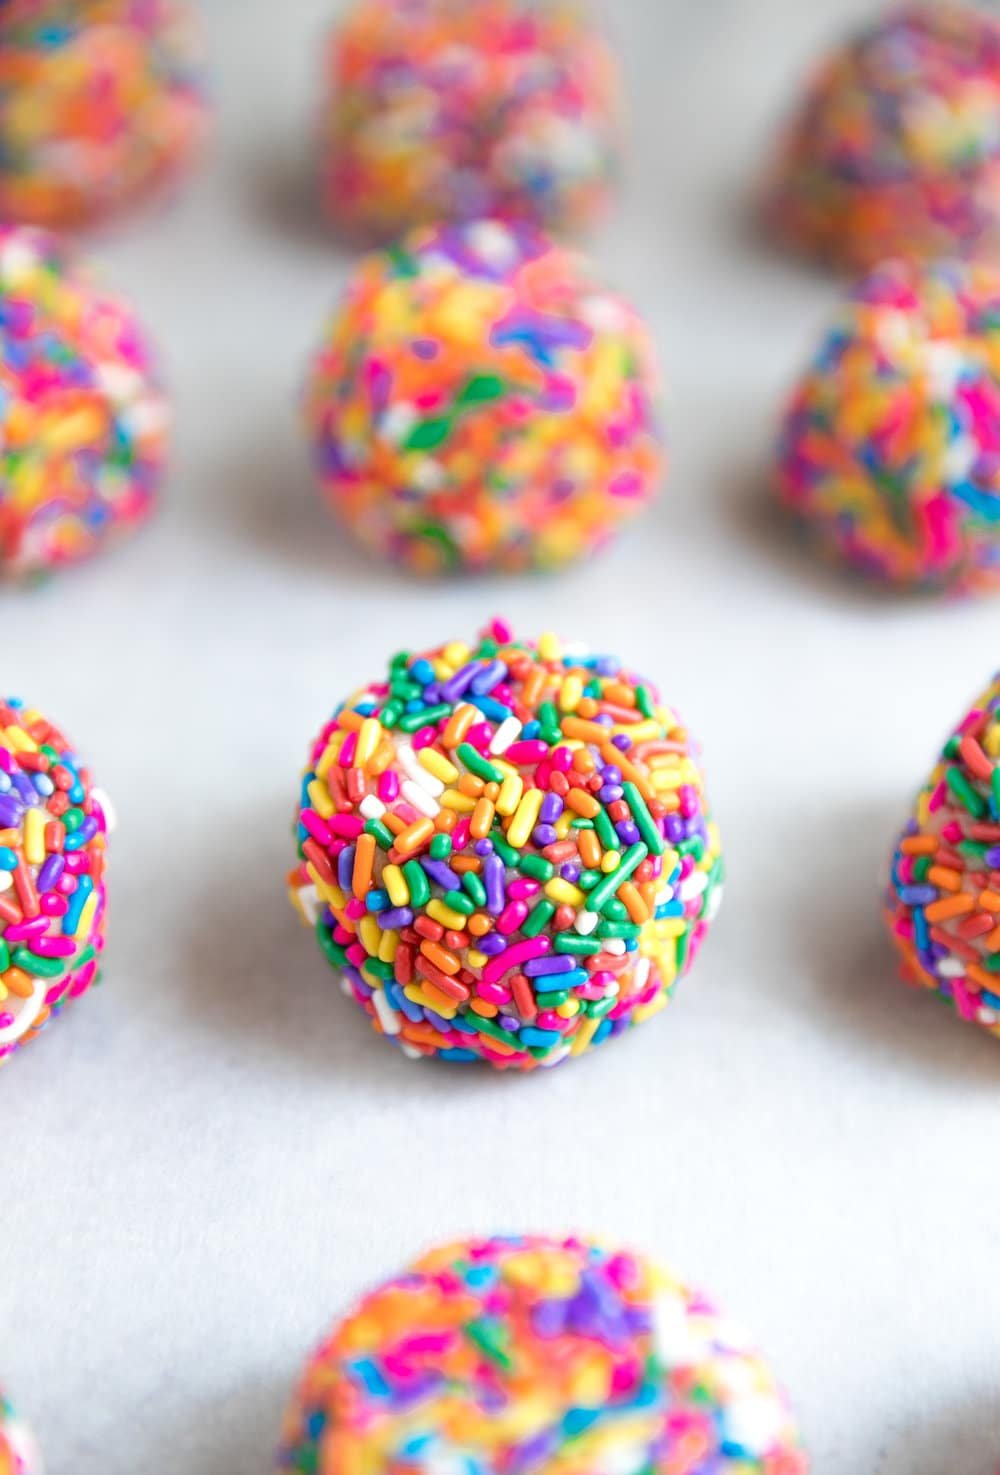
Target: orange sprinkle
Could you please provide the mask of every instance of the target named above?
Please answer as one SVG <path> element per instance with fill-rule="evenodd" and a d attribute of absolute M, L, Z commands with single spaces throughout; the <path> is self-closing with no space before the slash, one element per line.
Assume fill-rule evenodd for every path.
<path fill-rule="evenodd" d="M 406 827 L 396 836 L 396 849 L 403 854 L 411 854 L 423 847 L 432 839 L 435 832 L 435 825 L 428 817 L 422 817 Z M 370 837 L 374 843 L 374 837 Z"/>
<path fill-rule="evenodd" d="M 978 903 L 979 907 L 988 912 L 995 913 L 1000 913 L 1000 894 L 988 889 L 981 891 L 978 897 Z"/>
<path fill-rule="evenodd" d="M 479 711 L 469 703 L 462 703 L 452 714 L 445 728 L 442 738 L 443 745 L 452 749 L 458 746 L 464 739 L 470 728 L 479 718 Z"/>
<path fill-rule="evenodd" d="M 936 864 L 928 870 L 927 881 L 943 890 L 951 892 L 957 892 L 961 890 L 962 880 L 960 873 L 954 870 Z"/>
<path fill-rule="evenodd" d="M 577 833 L 577 840 L 580 857 L 585 867 L 589 869 L 598 869 L 601 859 L 601 845 L 594 830 L 581 829 Z"/>
<path fill-rule="evenodd" d="M 464 772 L 460 777 L 456 786 L 460 792 L 468 797 L 477 799 L 482 795 L 485 786 L 483 779 L 469 772 Z"/>
<path fill-rule="evenodd" d="M 470 822 L 470 834 L 477 839 L 483 839 L 488 835 L 492 826 L 495 810 L 494 804 L 485 798 L 481 798 L 477 803 Z"/>
<path fill-rule="evenodd" d="M 457 974 L 461 968 L 460 959 L 436 942 L 426 939 L 421 942 L 420 952 L 443 972 L 450 976 Z"/>
<path fill-rule="evenodd" d="M 600 805 L 592 795 L 579 788 L 571 788 L 567 794 L 565 800 L 566 806 L 584 818 L 594 818 L 600 810 Z"/>
<path fill-rule="evenodd" d="M 976 777 L 987 782 L 991 782 L 993 771 L 993 765 L 985 753 L 979 742 L 973 736 L 965 735 L 959 745 L 960 756 L 971 773 Z"/>
<path fill-rule="evenodd" d="M 624 904 L 632 922 L 641 925 L 649 920 L 650 912 L 648 905 L 641 895 L 637 887 L 630 881 L 626 881 L 618 890 L 617 896 Z"/>
<path fill-rule="evenodd" d="M 975 900 L 971 895 L 965 894 L 953 895 L 930 904 L 926 908 L 925 915 L 928 922 L 936 923 L 967 914 L 975 909 Z"/>

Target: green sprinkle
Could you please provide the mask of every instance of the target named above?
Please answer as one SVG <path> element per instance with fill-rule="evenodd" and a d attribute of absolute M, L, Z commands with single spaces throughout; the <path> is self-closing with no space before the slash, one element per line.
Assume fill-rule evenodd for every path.
<path fill-rule="evenodd" d="M 949 767 L 946 774 L 947 785 L 954 796 L 970 814 L 977 818 L 984 818 L 988 812 L 988 807 L 986 803 L 957 767 Z"/>
<path fill-rule="evenodd" d="M 455 751 L 455 755 L 468 770 L 486 782 L 501 783 L 504 775 L 477 752 L 475 748 L 469 743 L 461 743 Z"/>
<path fill-rule="evenodd" d="M 465 1324 L 463 1329 L 466 1336 L 489 1361 L 506 1370 L 512 1366 L 512 1362 L 504 1347 L 505 1334 L 501 1324 L 492 1319 L 480 1318 Z"/>
<path fill-rule="evenodd" d="M 636 704 L 638 709 L 645 718 L 652 719 L 655 717 L 655 711 L 650 694 L 647 687 L 643 685 L 638 685 L 635 690 Z"/>
<path fill-rule="evenodd" d="M 385 706 L 379 714 L 379 720 L 382 726 L 390 730 L 396 727 L 404 709 L 404 704 L 392 698 Z"/>
<path fill-rule="evenodd" d="M 617 922 L 622 922 L 628 919 L 627 907 L 616 897 L 612 897 L 605 905 L 603 909 L 603 914 L 607 920 Z"/>
<path fill-rule="evenodd" d="M 426 874 L 417 860 L 412 859 L 404 863 L 402 870 L 407 882 L 410 896 L 410 905 L 415 908 L 419 908 L 425 905 L 430 898 L 431 892 L 430 885 Z"/>
<path fill-rule="evenodd" d="M 584 1007 L 584 1011 L 589 1018 L 600 1019 L 607 1015 L 615 1006 L 618 1002 L 618 996 L 614 995 L 609 997 L 587 1003 Z"/>
<path fill-rule="evenodd" d="M 490 838 L 494 846 L 495 851 L 508 867 L 516 868 L 521 860 L 520 852 L 515 849 L 507 843 L 503 836 L 495 831 L 491 831 Z"/>
<path fill-rule="evenodd" d="M 453 421 L 450 415 L 428 419 L 415 426 L 403 443 L 402 450 L 407 451 L 436 449 L 446 441 L 452 430 Z"/>
<path fill-rule="evenodd" d="M 467 1017 L 469 1023 L 473 1025 L 479 1032 L 515 1048 L 521 1048 L 517 1037 L 495 1024 L 492 1020 L 470 1013 Z"/>
<path fill-rule="evenodd" d="M 23 945 L 15 948 L 12 954 L 12 963 L 29 975 L 50 979 L 61 976 L 73 960 L 61 958 L 45 958 L 37 956 Z"/>
<path fill-rule="evenodd" d="M 316 935 L 320 945 L 330 964 L 336 968 L 344 968 L 347 964 L 346 950 L 336 943 L 321 919 L 316 925 Z"/>
<path fill-rule="evenodd" d="M 639 937 L 641 929 L 637 924 L 620 922 L 602 921 L 597 927 L 597 936 L 603 939 L 630 939 Z"/>
<path fill-rule="evenodd" d="M 665 848 L 665 843 L 658 827 L 654 821 L 643 797 L 634 783 L 627 781 L 623 785 L 624 794 L 629 806 L 634 822 L 651 853 L 658 856 L 662 854 Z"/>
<path fill-rule="evenodd" d="M 591 891 L 598 883 L 602 878 L 604 873 L 593 869 L 584 869 L 578 878 L 577 885 L 583 890 L 587 892 Z"/>
<path fill-rule="evenodd" d="M 606 810 L 601 808 L 595 817 L 594 826 L 598 837 L 604 850 L 622 851 L 622 843 Z"/>
<path fill-rule="evenodd" d="M 365 832 L 374 837 L 382 849 L 391 849 L 395 841 L 395 837 L 381 819 L 371 819 L 365 823 Z"/>
<path fill-rule="evenodd" d="M 555 905 L 547 898 L 542 898 L 536 904 L 522 925 L 521 931 L 525 936 L 536 937 L 542 932 L 555 912 Z"/>
<path fill-rule="evenodd" d="M 527 854 L 519 861 L 518 868 L 521 873 L 544 884 L 550 880 L 554 874 L 555 869 L 552 863 L 540 855 L 532 854 Z"/>
<path fill-rule="evenodd" d="M 450 704 L 444 703 L 412 713 L 408 713 L 401 717 L 398 724 L 401 731 L 409 734 L 417 731 L 424 726 L 433 725 L 440 721 L 443 717 L 450 716 L 452 710 Z"/>
<path fill-rule="evenodd" d="M 601 951 L 601 944 L 595 939 L 567 932 L 558 934 L 555 939 L 554 948 L 556 953 L 584 956 L 592 955 Z"/>
<path fill-rule="evenodd" d="M 361 969 L 362 974 L 368 973 L 385 981 L 394 978 L 393 964 L 373 957 L 368 957 Z"/>
<path fill-rule="evenodd" d="M 85 817 L 83 811 L 78 808 L 69 808 L 62 817 L 62 822 L 66 830 L 71 833 L 76 831 L 82 824 Z"/>
<path fill-rule="evenodd" d="M 593 889 L 587 899 L 588 910 L 603 912 L 621 884 L 631 876 L 648 854 L 648 848 L 644 843 L 638 842 L 625 851 L 617 868 L 608 874 Z"/>
<path fill-rule="evenodd" d="M 554 703 L 550 701 L 540 703 L 537 714 L 542 738 L 551 744 L 557 743 L 562 736 L 558 713 Z"/>
<path fill-rule="evenodd" d="M 560 990 L 551 992 L 540 993 L 536 995 L 536 1001 L 540 1010 L 555 1010 L 568 1000 L 570 996 L 570 990 Z"/>
<path fill-rule="evenodd" d="M 461 406 L 485 403 L 501 398 L 505 392 L 505 382 L 496 375 L 480 374 L 472 377 L 459 394 L 455 403 Z"/>
<path fill-rule="evenodd" d="M 436 860 L 446 860 L 450 857 L 452 850 L 452 841 L 450 835 L 439 833 L 432 838 L 429 848 L 429 855 Z"/>
<path fill-rule="evenodd" d="M 475 909 L 475 905 L 471 898 L 463 892 L 454 890 L 449 890 L 444 893 L 443 901 L 445 905 L 466 916 L 471 916 Z"/>
<path fill-rule="evenodd" d="M 397 275 L 406 278 L 413 278 L 418 275 L 419 269 L 413 256 L 397 243 L 387 247 L 387 254 Z"/>
<path fill-rule="evenodd" d="M 473 871 L 466 871 L 462 877 L 462 885 L 477 907 L 484 907 L 487 902 L 487 895 L 485 887 L 479 875 Z"/>
<path fill-rule="evenodd" d="M 8 944 L 2 939 L 0 939 L 0 972 L 6 971 L 10 965 L 10 953 Z"/>

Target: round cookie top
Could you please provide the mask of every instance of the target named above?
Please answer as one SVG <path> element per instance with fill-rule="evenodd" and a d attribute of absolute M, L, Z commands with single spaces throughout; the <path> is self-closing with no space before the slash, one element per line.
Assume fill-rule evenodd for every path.
<path fill-rule="evenodd" d="M 43 1475 L 41 1461 L 29 1430 L 17 1417 L 13 1408 L 0 1389 L 0 1475 Z"/>
<path fill-rule="evenodd" d="M 142 522 L 153 508 L 163 473 L 168 413 L 147 341 L 129 306 L 97 287 L 74 253 L 49 232 L 21 226 L 0 226 L 0 573 L 19 575 L 39 573 L 88 556 Z"/>
<path fill-rule="evenodd" d="M 940 758 L 918 795 L 914 811 L 896 844 L 884 911 L 892 939 L 900 954 L 905 981 L 937 992 L 962 1017 L 1000 1036 L 1000 672 L 951 732 Z"/>
<path fill-rule="evenodd" d="M 97 976 L 99 956 L 104 944 L 106 894 L 104 881 L 108 826 L 107 797 L 92 787 L 89 773 L 61 733 L 39 711 L 25 707 L 17 698 L 0 699 L 0 1063 L 37 1035 L 49 1019 L 89 988 Z"/>
<path fill-rule="evenodd" d="M 165 188 L 188 164 L 202 142 L 208 124 L 203 75 L 203 43 L 195 9 L 184 0 L 5 0 L 0 12 L 0 217 L 57 228 L 91 225 Z"/>
<path fill-rule="evenodd" d="M 807 1467 L 788 1407 L 769 1370 L 744 1335 L 705 1298 L 635 1254 L 578 1240 L 509 1236 L 450 1244 L 426 1255 L 411 1268 L 368 1295 L 321 1346 L 306 1370 L 286 1421 L 277 1467 L 286 1471 L 316 1470 L 321 1475 L 378 1475 L 385 1470 L 462 1471 L 464 1475 L 593 1475 L 803 1475 Z"/>
<path fill-rule="evenodd" d="M 555 567 L 593 551 L 650 499 L 660 476 L 662 457 L 655 412 L 658 382 L 649 336 L 632 307 L 598 282 L 584 261 L 531 228 L 479 221 L 469 226 L 423 228 L 386 253 L 372 253 L 359 264 L 315 361 L 307 394 L 306 415 L 319 477 L 334 507 L 366 546 L 423 574 L 462 569 Z"/>
<path fill-rule="evenodd" d="M 616 59 L 585 0 L 425 0 L 357 0 L 335 31 L 331 43 L 329 94 L 323 123 L 322 189 L 332 216 L 348 234 L 386 240 L 419 223 L 474 219 L 483 216 L 523 219 L 555 229 L 580 230 L 606 208 L 619 152 L 620 77 Z"/>
<path fill-rule="evenodd" d="M 821 65 L 790 127 L 774 171 L 770 205 L 774 226 L 800 243 L 850 265 L 870 265 L 892 254 L 927 258 L 995 240 L 1000 197 L 1000 21 L 981 9 L 947 3 L 904 5 L 879 18 Z"/>
<path fill-rule="evenodd" d="M 782 426 L 778 454 L 778 486 L 781 497 L 836 554 L 870 575 L 900 585 L 980 592 L 1000 585 L 1000 271 L 984 263 L 940 262 L 925 266 L 896 262 L 879 267 L 854 288 L 811 365 L 795 389 Z"/>
<path fill-rule="evenodd" d="M 302 785 L 298 833 L 300 863 L 290 876 L 291 895 L 347 989 L 379 1030 L 409 1053 L 518 1069 L 557 1064 L 648 1018 L 664 1005 L 700 946 L 721 897 L 722 860 L 692 743 L 677 717 L 651 686 L 614 659 L 544 636 L 536 643 L 515 641 L 504 623 L 496 622 L 474 647 L 456 640 L 429 652 L 393 656 L 386 676 L 349 697 L 318 735 Z"/>

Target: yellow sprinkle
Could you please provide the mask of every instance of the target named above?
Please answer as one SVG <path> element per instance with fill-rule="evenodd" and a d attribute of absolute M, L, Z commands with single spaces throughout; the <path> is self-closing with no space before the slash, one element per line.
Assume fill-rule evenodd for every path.
<path fill-rule="evenodd" d="M 418 751 L 416 755 L 419 762 L 426 770 L 445 784 L 450 784 L 456 782 L 460 776 L 459 771 L 446 757 L 433 748 L 427 747 Z"/>
<path fill-rule="evenodd" d="M 545 893 L 549 898 L 558 903 L 564 903 L 576 907 L 581 906 L 585 900 L 585 893 L 577 887 L 564 879 L 557 877 L 549 881 L 544 888 Z"/>
<path fill-rule="evenodd" d="M 576 674 L 570 674 L 564 678 L 559 695 L 559 705 L 564 712 L 574 712 L 583 696 L 584 688 L 582 678 Z"/>
<path fill-rule="evenodd" d="M 544 795 L 540 789 L 532 789 L 524 794 L 509 825 L 506 836 L 508 844 L 518 850 L 525 845 L 537 822 Z"/>
<path fill-rule="evenodd" d="M 550 631 L 541 635 L 538 641 L 537 651 L 541 661 L 558 661 L 562 655 L 562 645 L 558 636 Z"/>
<path fill-rule="evenodd" d="M 472 968 L 480 968 L 484 967 L 488 961 L 488 956 L 475 949 L 470 949 L 466 955 L 468 966 Z"/>
<path fill-rule="evenodd" d="M 310 802 L 312 806 L 322 818 L 327 819 L 335 812 L 335 806 L 331 798 L 327 785 L 321 779 L 313 779 L 308 786 L 307 791 Z"/>
<path fill-rule="evenodd" d="M 608 851 L 602 856 L 601 863 L 601 869 L 605 874 L 609 874 L 618 869 L 620 862 L 620 857 L 618 853 L 614 851 Z"/>
<path fill-rule="evenodd" d="M 378 950 L 378 956 L 380 960 L 389 963 L 393 963 L 399 943 L 399 933 L 392 929 L 385 929 L 382 934 Z"/>
<path fill-rule="evenodd" d="M 354 760 L 354 765 L 362 769 L 366 767 L 380 743 L 383 735 L 383 730 L 378 720 L 372 717 L 368 717 L 362 722 L 358 735 Z"/>
<path fill-rule="evenodd" d="M 447 906 L 444 902 L 438 899 L 434 899 L 427 903 L 426 912 L 434 920 L 439 922 L 448 929 L 462 931 L 467 920 L 464 915 Z"/>
<path fill-rule="evenodd" d="M 601 1021 L 591 1018 L 587 1018 L 582 1023 L 572 1042 L 571 1049 L 571 1055 L 580 1055 L 590 1043 Z"/>
<path fill-rule="evenodd" d="M 45 850 L 44 833 L 47 811 L 33 807 L 27 810 L 24 817 L 24 854 L 28 862 L 33 865 L 41 865 L 45 859 Z"/>
<path fill-rule="evenodd" d="M 443 659 L 454 671 L 468 662 L 470 654 L 470 647 L 464 642 L 455 641 L 448 644 L 442 652 Z"/>
<path fill-rule="evenodd" d="M 574 816 L 572 812 L 568 810 L 564 810 L 562 814 L 558 817 L 554 826 L 558 840 L 564 840 L 569 834 Z"/>
<path fill-rule="evenodd" d="M 441 796 L 439 801 L 442 807 L 460 813 L 471 813 L 475 808 L 476 800 L 454 789 L 447 789 Z"/>
<path fill-rule="evenodd" d="M 395 908 L 408 905 L 410 898 L 409 888 L 404 873 L 400 867 L 392 864 L 387 864 L 384 868 L 382 874 L 382 882 Z"/>
<path fill-rule="evenodd" d="M 573 1018 L 579 1013 L 580 1007 L 580 1002 L 576 999 L 569 999 L 557 1007 L 556 1012 L 560 1017 L 567 1018 Z"/>
<path fill-rule="evenodd" d="M 614 734 L 626 733 L 636 743 L 661 738 L 663 734 L 661 724 L 653 719 L 647 719 L 639 723 L 623 724 L 616 724 L 612 730 Z"/>
<path fill-rule="evenodd" d="M 374 915 L 366 914 L 357 925 L 358 935 L 367 953 L 374 958 L 378 955 L 381 933 Z"/>
<path fill-rule="evenodd" d="M 316 766 L 317 777 L 324 778 L 332 765 L 337 761 L 346 736 L 346 732 L 338 731 L 332 735 Z"/>
<path fill-rule="evenodd" d="M 424 1008 L 429 1008 L 442 1017 L 453 1019 L 457 1011 L 456 1007 L 446 1005 L 443 1001 L 443 996 L 437 993 L 437 997 L 433 1000 L 415 983 L 411 983 L 404 988 L 404 994 L 412 1002 Z"/>
<path fill-rule="evenodd" d="M 508 817 L 514 814 L 521 800 L 523 789 L 523 780 L 519 773 L 507 773 L 502 782 L 496 802 L 496 811 L 503 816 Z"/>
<path fill-rule="evenodd" d="M 5 729 L 5 735 L 11 748 L 15 751 L 29 752 L 34 753 L 38 751 L 38 746 L 23 729 L 18 726 L 12 725 Z"/>

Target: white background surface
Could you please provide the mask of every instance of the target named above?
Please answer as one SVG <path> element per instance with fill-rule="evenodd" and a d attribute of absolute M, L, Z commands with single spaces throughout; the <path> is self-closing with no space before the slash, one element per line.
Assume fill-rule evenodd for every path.
<path fill-rule="evenodd" d="M 838 284 L 769 253 L 745 229 L 744 194 L 805 60 L 867 6 L 840 0 L 621 0 L 614 13 L 633 93 L 634 158 L 619 210 L 594 251 L 651 317 L 670 379 L 671 476 L 659 506 L 605 558 L 557 580 L 423 586 L 400 581 L 356 555 L 314 497 L 294 410 L 302 367 L 348 264 L 313 222 L 297 182 L 328 5 L 324 0 L 213 0 L 209 12 L 221 122 L 214 158 L 171 215 L 132 223 L 98 245 L 109 280 L 130 292 L 161 344 L 178 411 L 175 466 L 161 519 L 131 547 L 38 593 L 4 593 L 4 687 L 42 706 L 69 730 L 118 804 L 106 983 L 0 1076 L 5 1121 L 0 1198 L 0 1373 L 38 1429 L 52 1475 L 264 1475 L 289 1387 L 312 1343 L 362 1289 L 438 1238 L 500 1228 L 575 1229 L 623 1238 L 674 1264 L 750 1325 L 789 1387 L 820 1475 L 991 1475 L 1000 1457 L 1000 1172 L 997 1165 L 1000 1046 L 898 985 L 877 917 L 877 874 L 908 801 L 951 723 L 998 663 L 998 607 L 891 601 L 844 582 L 788 543 L 765 498 L 768 441 L 780 399 L 834 301 Z M 702 738 L 731 884 L 713 936 L 669 1013 L 588 1059 L 528 1080 L 410 1063 L 368 1032 L 284 900 L 291 809 L 308 741 L 337 698 L 382 667 L 388 650 L 468 634 L 502 610 L 527 634 L 553 625 L 648 670 Z"/>

